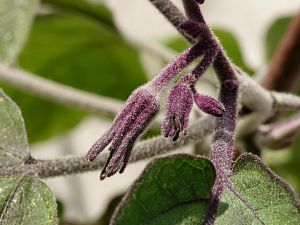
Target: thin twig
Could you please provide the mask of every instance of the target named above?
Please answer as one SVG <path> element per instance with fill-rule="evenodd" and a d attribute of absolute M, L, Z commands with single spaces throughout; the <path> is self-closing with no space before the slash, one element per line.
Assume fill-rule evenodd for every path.
<path fill-rule="evenodd" d="M 21 166 L 0 167 L 0 177 L 7 176 L 24 174 L 27 171 L 32 171 L 39 175 L 39 177 L 45 178 L 66 175 L 76 174 L 101 169 L 104 165 L 109 154 L 104 154 L 92 163 L 87 161 L 85 157 L 72 157 L 60 159 L 48 160 L 36 160 L 31 164 L 19 165 Z M 143 141 L 137 143 L 133 150 L 133 155 L 131 161 L 132 162 L 150 158 L 159 155 L 169 152 L 189 144 L 194 144 L 202 141 L 204 137 L 212 132 L 214 125 L 214 118 L 208 116 L 203 118 L 191 125 L 186 136 L 181 137 L 175 142 L 162 136 L 157 137 Z"/>
<path fill-rule="evenodd" d="M 98 158 L 100 159 L 94 163 L 90 163 L 83 157 L 73 157 L 61 159 L 49 160 L 41 160 L 33 161 L 34 163 L 20 166 L 10 167 L 0 167 L 0 177 L 3 176 L 22 174 L 27 171 L 34 171 L 43 177 L 47 177 L 60 176 L 70 174 L 76 174 L 101 169 L 105 163 L 107 155 Z M 156 155 L 163 154 L 185 145 L 199 143 L 205 135 L 212 133 L 214 123 L 211 117 L 207 118 L 204 118 L 190 126 L 187 135 L 178 139 L 175 143 L 161 136 L 143 141 L 137 143 L 133 150 L 132 162 L 152 157 Z M 280 98 L 280 104 L 286 102 L 290 102 L 291 98 L 298 104 L 300 101 L 300 97 L 288 95 L 283 93 L 276 93 L 276 98 L 271 98 L 271 92 L 267 91 L 261 87 L 254 81 L 250 78 L 246 76 L 238 74 L 239 82 L 241 86 L 241 101 L 246 103 L 250 106 L 255 106 L 254 102 L 260 101 L 263 106 L 261 109 L 257 108 L 252 109 L 265 114 L 265 118 L 268 118 L 267 111 L 268 111 L 270 116 L 276 111 L 274 111 L 277 107 L 272 108 L 272 106 L 276 106 L 276 100 Z M 259 126 L 262 122 L 260 113 L 255 113 L 248 122 L 243 122 L 246 118 L 241 119 L 239 122 L 245 124 L 238 130 L 246 135 L 249 130 L 249 127 L 255 122 L 255 126 Z M 266 112 L 262 112 L 263 108 L 267 108 Z M 270 106 L 272 110 L 269 112 Z"/>
<path fill-rule="evenodd" d="M 294 139 L 299 132 L 300 130 L 300 113 L 297 113 L 287 119 L 284 119 L 280 121 L 260 126 L 257 133 L 256 134 L 255 139 L 256 137 L 256 143 L 260 146 L 266 146 L 272 149 L 280 149 L 285 148 L 291 145 L 292 144 Z"/>
<path fill-rule="evenodd" d="M 278 49 L 275 53 L 273 57 L 270 65 L 268 71 L 262 79 L 260 84 L 265 88 L 269 90 L 281 91 L 290 92 L 294 92 L 299 87 L 300 81 L 300 11 L 293 19 L 290 24 L 288 28 L 286 33 L 281 41 Z"/>
<path fill-rule="evenodd" d="M 108 115 L 116 115 L 120 110 L 123 104 L 122 102 L 108 97 L 101 97 L 95 94 L 90 93 L 55 82 L 33 74 L 20 69 L 10 67 L 0 64 L 0 81 L 13 87 L 21 90 L 27 93 L 33 94 L 42 98 L 66 105 L 79 108 L 86 111 Z"/>
<path fill-rule="evenodd" d="M 235 134 L 237 118 L 237 108 L 238 86 L 238 82 L 235 68 L 226 55 L 221 46 L 208 26 L 207 26 L 199 6 L 194 0 L 183 0 L 185 10 L 189 19 L 205 26 L 206 28 L 205 38 L 212 41 L 218 45 L 219 52 L 217 54 L 213 62 L 213 66 L 221 85 L 221 88 L 219 96 L 220 101 L 222 102 L 226 110 L 223 115 L 223 116 L 216 119 L 216 125 L 214 129 L 214 133 L 212 143 L 211 158 L 216 170 L 216 180 L 214 185 L 212 197 L 205 217 L 205 224 L 213 224 L 216 216 L 220 197 L 224 189 L 224 185 L 228 179 L 231 173 L 231 168 L 233 157 L 235 138 Z M 168 0 L 164 0 L 165 4 L 169 2 Z"/>
<path fill-rule="evenodd" d="M 275 108 L 276 107 L 279 110 L 299 110 L 300 108 L 300 97 L 298 96 L 286 93 L 272 92 L 272 95 L 276 104 Z"/>

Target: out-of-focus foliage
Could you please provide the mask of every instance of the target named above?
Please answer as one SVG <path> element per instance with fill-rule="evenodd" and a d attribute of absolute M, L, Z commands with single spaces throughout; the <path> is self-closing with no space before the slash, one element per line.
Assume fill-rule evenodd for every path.
<path fill-rule="evenodd" d="M 126 99 L 132 90 L 146 81 L 146 77 L 139 60 L 137 51 L 124 40 L 114 25 L 110 12 L 105 6 L 92 4 L 82 0 L 70 1 L 52 1 L 48 0 L 46 5 L 50 12 L 43 15 L 39 15 L 34 22 L 32 30 L 26 45 L 19 57 L 19 63 L 22 68 L 50 79 L 85 90 L 103 95 L 122 99 Z M 79 111 L 63 107 L 7 88 L 9 95 L 19 104 L 22 109 L 27 126 L 29 138 L 31 142 L 44 139 L 62 132 L 78 123 L 85 114 Z"/>
<path fill-rule="evenodd" d="M 298 135 L 295 140 L 292 146 L 285 151 L 287 152 L 277 153 L 275 156 L 266 158 L 271 168 L 279 175 L 284 178 L 291 184 L 292 184 L 298 194 L 300 193 L 300 175 L 299 171 L 300 167 L 299 168 L 300 156 L 300 136 Z M 278 47 L 283 36 L 288 28 L 289 22 L 290 24 L 292 17 L 288 16 L 279 18 L 272 23 L 266 33 L 265 46 L 266 51 L 265 52 L 267 61 L 270 61 L 273 55 Z M 282 158 L 286 158 L 285 160 L 281 161 L 277 159 L 279 154 L 286 155 Z"/>
<path fill-rule="evenodd" d="M 286 16 L 288 17 L 283 17 L 279 18 L 272 23 L 268 30 L 266 34 L 265 41 L 265 56 L 267 61 L 269 62 L 272 56 L 276 50 L 281 40 L 287 29 L 292 17 L 290 16 Z"/>
<path fill-rule="evenodd" d="M 0 3 L 0 60 L 2 63 L 9 64 L 13 63 L 22 47 L 25 40 L 30 29 L 33 18 L 34 17 L 39 0 L 29 0 L 25 1 L 15 0 L 1 0 Z"/>

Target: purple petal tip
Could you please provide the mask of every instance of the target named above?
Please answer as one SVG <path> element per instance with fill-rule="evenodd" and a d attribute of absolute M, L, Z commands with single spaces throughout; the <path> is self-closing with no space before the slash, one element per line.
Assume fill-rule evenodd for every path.
<path fill-rule="evenodd" d="M 162 134 L 166 137 L 171 137 L 175 142 L 179 137 L 181 133 L 185 132 L 188 125 L 189 117 L 192 108 L 193 102 L 193 98 L 191 88 L 191 84 L 195 81 L 193 77 L 189 75 L 187 75 L 181 79 L 177 85 L 173 87 L 168 98 L 166 118 L 165 119 L 162 128 Z"/>

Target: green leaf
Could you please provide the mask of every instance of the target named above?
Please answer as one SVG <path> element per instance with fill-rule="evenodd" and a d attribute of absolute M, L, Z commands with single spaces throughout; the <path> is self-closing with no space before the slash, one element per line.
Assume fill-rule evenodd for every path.
<path fill-rule="evenodd" d="M 17 105 L 0 89 L 0 165 L 3 166 L 21 164 L 29 157 L 28 145 L 27 140 L 26 132 L 23 119 L 20 111 Z"/>
<path fill-rule="evenodd" d="M 276 20 L 272 23 L 267 32 L 265 39 L 266 53 L 265 51 L 267 61 L 270 61 L 280 42 L 285 33 L 292 18 L 293 17 L 290 16 L 286 17 L 282 17 Z"/>
<path fill-rule="evenodd" d="M 114 224 L 127 225 L 155 225 L 167 224 L 174 225 L 183 224 L 188 225 L 203 224 L 208 201 L 210 197 L 215 178 L 215 170 L 211 162 L 207 159 L 184 154 L 181 154 L 157 159 L 150 163 L 132 187 L 125 196 L 113 216 Z"/>
<path fill-rule="evenodd" d="M 26 45 L 19 58 L 19 62 L 21 67 L 27 70 L 58 82 L 99 94 L 125 100 L 136 87 L 146 82 L 146 76 L 141 65 L 137 51 L 128 44 L 115 29 L 108 28 L 109 15 L 105 23 L 88 14 L 83 15 L 79 10 L 64 10 L 60 9 L 52 14 L 37 17 Z M 27 131 L 30 142 L 42 140 L 46 139 L 54 135 L 60 134 L 70 128 L 74 127 L 85 115 L 83 112 L 56 105 L 7 88 L 5 89 L 14 100 L 19 104 L 22 109 L 27 126 Z M 76 4 L 80 1 L 69 1 L 69 5 L 80 7 Z M 94 15 L 100 6 L 95 5 Z M 99 14 L 99 17 L 104 17 L 105 14 Z"/>
<path fill-rule="evenodd" d="M 234 64 L 241 68 L 242 69 L 249 74 L 253 74 L 254 73 L 254 69 L 247 65 L 246 61 L 245 61 L 239 44 L 235 36 L 230 32 L 224 29 L 218 28 L 214 28 L 213 30 L 215 35 L 217 36 L 227 54 Z M 175 37 L 167 40 L 167 43 L 166 41 L 167 46 L 179 52 L 180 52 L 186 49 L 189 45 L 186 40 L 182 37 Z"/>
<path fill-rule="evenodd" d="M 256 211 L 258 219 L 255 217 L 253 211 L 249 209 L 244 202 L 229 190 L 226 190 L 221 199 L 222 205 L 219 206 L 219 211 L 222 211 L 222 214 L 218 216 L 215 224 L 229 224 L 231 225 L 236 224 L 240 225 L 255 224 L 261 224 L 260 220 L 267 224 L 300 224 L 300 208 L 299 201 L 287 183 L 286 183 L 276 175 L 257 157 L 250 154 L 246 154 L 239 158 L 234 167 L 233 172 L 232 181 L 233 185 L 236 189 Z M 222 207 L 226 204 L 228 205 L 228 209 L 223 211 Z"/>
<path fill-rule="evenodd" d="M 180 36 L 176 36 L 178 37 L 172 37 L 168 39 L 167 39 L 165 44 L 170 48 L 178 52 L 182 52 L 183 51 L 189 47 L 189 44 L 186 39 Z"/>
<path fill-rule="evenodd" d="M 0 178 L 0 221 L 2 225 L 8 225 L 15 224 L 22 225 L 37 224 L 50 225 L 57 224 L 57 220 L 56 203 L 55 199 L 50 189 L 42 182 L 36 177 L 30 176 L 14 176 L 16 177 Z"/>
<path fill-rule="evenodd" d="M 113 19 L 111 12 L 102 4 L 93 4 L 93 3 L 86 0 L 71 0 L 73 1 L 67 0 L 42 0 L 42 2 L 49 5 L 54 7 L 59 10 L 64 11 L 68 11 L 78 13 L 80 13 L 91 18 L 91 19 L 95 19 L 111 28 L 111 29 L 116 28 Z"/>
<path fill-rule="evenodd" d="M 11 64 L 16 58 L 23 45 L 23 44 L 27 37 L 28 32 L 30 29 L 31 25 L 35 12 L 37 6 L 40 0 L 28 0 L 24 1 L 14 0 L 1 0 L 0 3 L 0 62 L 7 64 Z"/>

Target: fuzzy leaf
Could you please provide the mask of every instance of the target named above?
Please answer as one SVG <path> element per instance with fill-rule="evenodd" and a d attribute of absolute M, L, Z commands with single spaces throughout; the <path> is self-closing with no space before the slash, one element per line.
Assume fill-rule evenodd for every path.
<path fill-rule="evenodd" d="M 221 199 L 221 203 L 219 207 L 219 214 L 215 224 L 232 224 L 240 225 L 261 224 L 260 220 L 269 225 L 288 224 L 300 224 L 300 207 L 299 202 L 296 198 L 294 193 L 289 186 L 271 171 L 266 165 L 262 163 L 258 157 L 248 154 L 246 154 L 239 158 L 234 167 L 232 181 L 233 185 L 238 191 L 256 211 L 259 219 L 255 217 L 253 212 L 235 195 L 231 191 L 226 190 Z M 222 208 L 224 205 L 228 205 L 227 211 Z"/>
<path fill-rule="evenodd" d="M 14 165 L 23 163 L 25 159 L 29 157 L 28 145 L 24 123 L 21 113 L 17 105 L 0 89 L 0 166 L 9 165 Z"/>
<path fill-rule="evenodd" d="M 16 224 L 20 225 L 37 224 L 50 225 L 57 224 L 56 211 L 56 202 L 54 197 L 50 189 L 42 182 L 36 177 L 30 176 L 18 176 L 16 177 L 0 178 L 0 221 L 2 225 L 7 225 Z"/>
<path fill-rule="evenodd" d="M 210 197 L 215 178 L 215 171 L 211 162 L 207 159 L 183 154 L 168 157 L 160 158 L 155 160 L 147 166 L 143 173 L 124 197 L 113 217 L 113 224 L 118 225 L 142 225 L 166 224 L 175 225 L 180 224 L 188 225 L 203 224 L 205 214 L 207 207 L 207 202 Z"/>
<path fill-rule="evenodd" d="M 40 0 L 28 0 L 24 1 L 16 0 L 1 0 L 0 3 L 0 61 L 10 65 L 16 59 L 17 55 L 22 47 L 24 42 L 25 41 L 33 19 L 35 12 L 37 6 Z"/>

